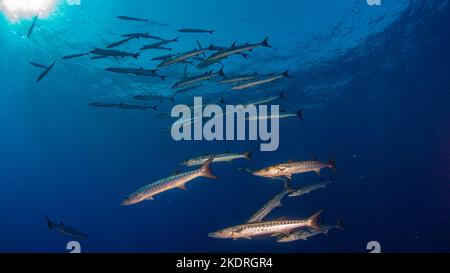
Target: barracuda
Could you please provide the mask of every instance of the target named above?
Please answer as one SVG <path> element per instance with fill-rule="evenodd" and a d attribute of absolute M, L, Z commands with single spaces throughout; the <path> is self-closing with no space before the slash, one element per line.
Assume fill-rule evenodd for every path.
<path fill-rule="evenodd" d="M 291 242 L 299 240 L 307 240 L 312 237 L 322 234 L 328 234 L 328 232 L 334 229 L 336 229 L 343 230 L 342 223 L 341 219 L 338 219 L 336 225 L 322 225 L 321 224 L 320 229 L 308 229 L 300 230 L 289 235 L 283 235 L 278 238 L 277 242 L 282 243 Z"/>
<path fill-rule="evenodd" d="M 309 228 L 320 229 L 319 222 L 319 217 L 323 210 L 306 219 L 286 220 L 269 221 L 263 222 L 249 223 L 231 227 L 220 230 L 219 231 L 210 233 L 208 236 L 214 238 L 229 239 L 233 239 L 235 240 L 241 238 L 252 239 L 252 237 L 266 235 L 271 235 L 290 234 L 294 230 L 300 228 Z"/>
<path fill-rule="evenodd" d="M 282 206 L 281 200 L 288 194 L 292 192 L 293 190 L 289 188 L 287 188 L 280 193 L 275 196 L 270 200 L 259 210 L 253 215 L 250 218 L 246 223 L 252 223 L 261 221 L 271 212 L 277 207 Z"/>
<path fill-rule="evenodd" d="M 266 177 L 272 177 L 285 176 L 291 178 L 293 174 L 305 173 L 310 172 L 316 172 L 319 176 L 321 169 L 328 168 L 332 169 L 335 173 L 337 171 L 334 158 L 328 162 L 323 162 L 315 160 L 297 162 L 293 161 L 289 161 L 289 162 L 268 167 L 254 172 L 253 174 L 257 176 Z"/>
<path fill-rule="evenodd" d="M 295 197 L 307 194 L 318 189 L 325 188 L 325 187 L 333 182 L 332 180 L 328 180 L 330 181 L 326 181 L 310 185 L 299 188 L 301 189 L 296 190 L 289 194 L 289 197 Z"/>
<path fill-rule="evenodd" d="M 168 177 L 163 179 L 147 185 L 141 188 L 127 197 L 122 201 L 121 205 L 131 205 L 139 203 L 146 200 L 153 200 L 155 195 L 159 194 L 166 191 L 176 188 L 186 189 L 185 184 L 190 181 L 196 178 L 201 177 L 205 177 L 213 179 L 218 179 L 211 172 L 210 167 L 210 163 L 213 161 L 214 157 L 210 157 L 203 166 L 199 169 L 193 171 L 182 173 Z"/>
<path fill-rule="evenodd" d="M 203 53 L 209 50 L 210 49 L 206 48 L 204 49 L 199 49 L 193 50 L 189 52 L 177 55 L 165 60 L 161 63 L 158 66 L 158 68 L 166 67 L 177 63 L 180 63 L 190 58 L 194 57 Z"/>
<path fill-rule="evenodd" d="M 232 55 L 239 54 L 240 54 L 246 51 L 251 51 L 256 48 L 259 47 L 271 47 L 268 42 L 268 37 L 261 42 L 262 43 L 251 44 L 247 44 L 240 46 L 233 46 L 225 50 L 215 53 L 206 59 L 197 66 L 199 68 L 204 68 L 223 59 L 227 58 Z M 214 47 L 210 47 L 211 50 Z"/>
<path fill-rule="evenodd" d="M 252 158 L 251 151 L 243 153 L 226 153 L 214 155 L 214 159 L 213 162 L 229 162 L 238 159 L 242 158 L 244 159 L 251 160 Z M 181 163 L 182 165 L 187 166 L 196 166 L 204 164 L 211 156 L 212 155 L 204 155 L 206 156 L 196 157 L 198 158 L 189 159 Z"/>
<path fill-rule="evenodd" d="M 232 87 L 232 90 L 241 90 L 250 88 L 258 86 L 263 84 L 268 83 L 284 78 L 289 77 L 288 71 L 285 72 L 280 74 L 275 74 L 273 75 L 260 78 L 254 80 L 249 82 L 245 82 L 245 83 Z"/>

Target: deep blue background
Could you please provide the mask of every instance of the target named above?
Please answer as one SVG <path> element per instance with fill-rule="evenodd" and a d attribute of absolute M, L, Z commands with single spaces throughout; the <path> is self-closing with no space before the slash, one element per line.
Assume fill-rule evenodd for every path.
<path fill-rule="evenodd" d="M 0 252 L 64 252 L 69 238 L 47 230 L 42 214 L 88 233 L 91 239 L 82 243 L 83 251 L 142 252 L 210 251 L 303 252 L 362 252 L 368 241 L 378 240 L 384 251 L 450 251 L 449 193 L 450 185 L 450 110 L 449 1 L 383 1 L 380 7 L 370 7 L 363 0 L 329 1 L 250 1 L 156 1 L 83 1 L 80 7 L 69 7 L 62 2 L 52 16 L 39 20 L 31 39 L 23 38 L 31 21 L 11 22 L 0 16 Z M 146 31 L 168 38 L 180 36 L 181 43 L 174 45 L 176 51 L 191 50 L 197 38 L 204 44 L 230 45 L 233 41 L 256 42 L 269 35 L 274 49 L 257 49 L 247 61 L 235 56 L 225 62 L 226 74 L 257 71 L 263 73 L 290 70 L 291 78 L 258 89 L 235 92 L 211 82 L 194 93 L 213 99 L 223 96 L 231 103 L 241 103 L 285 90 L 287 98 L 280 106 L 287 110 L 306 109 L 304 124 L 295 119 L 281 121 L 281 149 L 272 153 L 255 153 L 253 162 L 240 161 L 212 166 L 220 181 L 200 179 L 188 184 L 189 191 L 175 190 L 159 195 L 155 201 L 128 207 L 118 206 L 123 197 L 148 182 L 168 176 L 178 168 L 177 163 L 189 157 L 228 150 L 245 151 L 258 146 L 257 142 L 175 142 L 161 131 L 169 124 L 151 112 L 95 109 L 88 106 L 90 101 L 132 102 L 132 96 L 145 90 L 170 95 L 170 87 L 182 74 L 183 66 L 176 66 L 164 72 L 170 77 L 165 81 L 110 74 L 102 69 L 107 66 L 136 65 L 155 67 L 148 60 L 159 53 L 146 52 L 140 60 L 110 60 L 92 61 L 86 58 L 58 62 L 53 71 L 39 85 L 34 82 L 40 70 L 27 64 L 31 60 L 47 64 L 64 55 L 86 51 L 95 46 L 106 46 L 123 33 Z M 243 166 L 258 168 L 289 160 L 303 160 L 316 156 L 324 160 L 336 154 L 339 176 L 324 170 L 323 177 L 334 176 L 336 182 L 326 189 L 297 199 L 288 199 L 271 216 L 305 217 L 324 207 L 324 221 L 331 222 L 342 216 L 346 231 L 288 244 L 278 244 L 269 239 L 233 241 L 207 238 L 207 233 L 226 226 L 242 223 L 266 201 L 281 189 L 280 183 L 240 173 L 236 169 Z M 171 25 L 164 27 L 117 21 L 116 15 L 145 16 Z M 190 27 L 218 29 L 215 35 L 180 35 L 175 29 Z M 314 173 L 295 176 L 294 186 L 316 182 L 319 178 Z M 122 47 L 132 52 L 145 41 L 136 41 Z M 190 103 L 191 95 L 185 95 L 176 101 Z M 170 103 L 161 108 L 170 111 Z"/>

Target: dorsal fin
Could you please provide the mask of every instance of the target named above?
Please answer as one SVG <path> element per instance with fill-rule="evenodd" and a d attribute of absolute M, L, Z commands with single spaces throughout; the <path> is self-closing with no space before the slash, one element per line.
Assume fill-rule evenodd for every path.
<path fill-rule="evenodd" d="M 319 160 L 317 156 L 314 156 L 312 159 L 312 161 L 318 161 Z"/>
<path fill-rule="evenodd" d="M 174 173 L 174 175 L 177 175 L 181 173 L 180 170 L 175 170 Z"/>

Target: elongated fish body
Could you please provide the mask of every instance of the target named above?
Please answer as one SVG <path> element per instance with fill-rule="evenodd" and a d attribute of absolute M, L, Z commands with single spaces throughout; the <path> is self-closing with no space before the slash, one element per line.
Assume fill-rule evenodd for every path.
<path fill-rule="evenodd" d="M 27 34 L 27 38 L 29 38 L 31 35 L 35 27 L 38 17 L 39 16 L 35 16 L 33 19 L 32 23 L 29 29 Z"/>
<path fill-rule="evenodd" d="M 255 176 L 270 177 L 285 176 L 289 178 L 294 174 L 304 173 L 311 172 L 316 172 L 319 176 L 321 169 L 329 168 L 336 172 L 337 172 L 334 160 L 328 162 L 324 162 L 313 160 L 308 161 L 303 161 L 299 162 L 293 161 L 268 167 L 257 171 L 252 174 L 257 175 Z"/>
<path fill-rule="evenodd" d="M 326 181 L 310 185 L 302 187 L 299 189 L 294 191 L 289 194 L 289 197 L 295 197 L 310 193 L 314 191 L 320 189 L 328 187 L 326 186 L 332 183 L 331 179 L 330 181 Z"/>
<path fill-rule="evenodd" d="M 29 62 L 29 64 L 35 67 L 41 68 L 43 69 L 47 69 L 47 66 L 34 62 Z"/>
<path fill-rule="evenodd" d="M 166 76 L 161 76 L 156 74 L 156 70 L 151 69 L 137 68 L 125 68 L 113 67 L 109 67 L 111 68 L 106 68 L 105 70 L 110 72 L 122 74 L 132 74 L 136 76 L 148 76 L 152 77 L 156 76 L 160 77 L 164 79 L 165 77 Z"/>
<path fill-rule="evenodd" d="M 258 47 L 271 47 L 268 43 L 268 37 L 261 42 L 262 43 L 252 44 L 247 44 L 240 46 L 234 46 L 222 51 L 215 53 L 209 57 L 204 61 L 205 63 L 212 62 L 216 62 L 220 60 L 224 59 L 232 55 L 239 54 L 240 54 L 246 51 L 250 51 Z M 200 64 L 199 64 L 200 69 L 204 65 Z"/>
<path fill-rule="evenodd" d="M 117 108 L 121 109 L 130 110 L 144 110 L 151 109 L 155 111 L 157 110 L 157 105 L 153 106 L 142 105 L 138 105 L 124 104 L 122 103 L 117 105 Z"/>
<path fill-rule="evenodd" d="M 198 88 L 202 86 L 201 84 L 196 84 L 198 85 L 187 86 L 187 87 L 176 90 L 176 92 L 174 93 L 179 94 L 184 93 Z"/>
<path fill-rule="evenodd" d="M 287 71 L 285 72 L 277 75 L 273 75 L 265 77 L 250 81 L 251 82 L 246 82 L 242 84 L 232 87 L 232 90 L 241 90 L 250 88 L 258 86 L 263 84 L 272 82 L 289 76 Z"/>
<path fill-rule="evenodd" d="M 139 52 L 135 53 L 133 53 L 121 51 L 109 49 L 104 49 L 96 48 L 93 50 L 89 52 L 92 54 L 109 57 L 132 57 L 136 59 L 138 58 L 140 54 Z"/>
<path fill-rule="evenodd" d="M 252 101 L 245 104 L 245 106 L 252 105 L 254 105 L 267 104 L 280 98 L 281 97 L 278 96 L 274 97 L 268 97 L 268 98 L 255 101 Z"/>
<path fill-rule="evenodd" d="M 106 48 L 113 48 L 119 46 L 128 42 L 136 38 L 134 37 L 128 37 L 124 39 L 116 42 L 114 42 L 107 46 Z"/>
<path fill-rule="evenodd" d="M 172 86 L 172 89 L 182 88 L 195 84 L 199 82 L 206 81 L 216 77 L 217 76 L 224 76 L 223 69 L 223 68 L 216 73 L 209 72 L 201 75 L 196 76 L 188 77 L 176 83 Z"/>
<path fill-rule="evenodd" d="M 153 61 L 157 61 L 166 60 L 171 58 L 177 55 L 178 54 L 168 54 L 166 55 L 158 56 L 151 59 Z"/>
<path fill-rule="evenodd" d="M 132 37 L 136 39 L 144 38 L 145 39 L 152 39 L 157 40 L 164 41 L 166 40 L 162 38 L 157 36 L 151 35 L 148 33 L 133 33 L 129 34 L 125 34 L 120 37 Z"/>
<path fill-rule="evenodd" d="M 285 182 L 290 180 L 288 178 L 283 176 L 278 176 L 280 177 L 267 177 L 270 179 L 275 180 L 279 180 Z M 256 171 L 250 168 L 238 168 L 239 171 L 245 172 L 251 174 L 252 174 Z"/>
<path fill-rule="evenodd" d="M 117 18 L 121 20 L 132 21 L 144 22 L 148 22 L 150 20 L 146 19 L 139 18 L 127 16 L 117 16 Z"/>
<path fill-rule="evenodd" d="M 245 238 L 250 239 L 256 236 L 268 235 L 275 234 L 289 234 L 293 230 L 300 228 L 311 228 L 320 229 L 318 222 L 320 214 L 323 212 L 321 211 L 306 219 L 286 220 L 268 221 L 262 222 L 248 223 L 244 224 L 223 229 L 209 234 L 209 237 L 226 239 L 227 238 L 236 239 L 241 238 Z"/>
<path fill-rule="evenodd" d="M 56 61 L 55 61 L 40 74 L 37 79 L 36 82 L 40 82 L 52 69 L 56 63 Z"/>
<path fill-rule="evenodd" d="M 167 100 L 173 102 L 174 102 L 174 97 L 159 96 L 155 95 L 137 95 L 133 97 L 133 98 L 137 100 L 150 101 L 154 100 L 161 101 Z"/>
<path fill-rule="evenodd" d="M 195 50 L 185 53 L 177 55 L 169 59 L 164 60 L 163 62 L 158 65 L 159 68 L 164 67 L 166 67 L 174 64 L 179 63 L 188 59 L 194 57 L 203 53 L 207 51 L 209 49 L 205 48 L 207 49 L 199 49 Z"/>
<path fill-rule="evenodd" d="M 215 30 L 211 30 L 197 29 L 183 28 L 185 29 L 181 29 L 177 31 L 179 32 L 186 33 L 207 33 L 212 34 L 216 31 Z"/>
<path fill-rule="evenodd" d="M 64 225 L 62 222 L 59 224 L 54 223 L 49 217 L 45 216 L 44 216 L 47 222 L 47 225 L 49 229 L 54 229 L 56 230 L 60 233 L 67 236 L 82 240 L 86 240 L 90 238 L 85 234 L 75 229 Z"/>
<path fill-rule="evenodd" d="M 303 120 L 303 110 L 300 110 L 295 113 L 282 114 L 270 115 L 259 115 L 253 116 L 253 115 L 246 118 L 246 120 L 251 120 L 249 121 L 256 120 L 264 120 L 277 118 L 278 119 L 283 119 L 287 118 L 294 117 L 300 118 L 300 120 Z"/>
<path fill-rule="evenodd" d="M 163 192 L 176 188 L 186 189 L 185 184 L 190 181 L 196 178 L 201 177 L 205 177 L 213 179 L 218 179 L 211 172 L 210 167 L 210 163 L 213 161 L 214 157 L 210 157 L 201 168 L 193 171 L 182 173 L 168 177 L 145 186 L 141 188 L 127 197 L 126 199 L 122 201 L 121 205 L 131 205 L 139 203 L 146 200 L 153 200 L 154 196 Z"/>
<path fill-rule="evenodd" d="M 265 217 L 277 207 L 282 206 L 281 202 L 284 197 L 288 194 L 294 190 L 291 189 L 286 189 L 280 193 L 275 196 L 270 200 L 259 210 L 253 215 L 250 218 L 246 223 L 251 223 L 258 222 L 262 221 Z"/>
<path fill-rule="evenodd" d="M 151 44 L 143 46 L 141 49 L 141 50 L 154 49 L 158 49 L 162 47 L 162 46 L 173 42 L 177 42 L 178 40 L 178 38 L 174 38 L 176 39 L 169 40 L 165 40 Z"/>
<path fill-rule="evenodd" d="M 75 58 L 77 58 L 89 55 L 89 53 L 82 53 L 78 54 L 74 54 L 65 56 L 60 59 L 62 60 L 67 60 Z"/>
<path fill-rule="evenodd" d="M 243 153 L 228 153 L 218 154 L 214 155 L 214 159 L 213 161 L 214 163 L 219 162 L 229 162 L 238 159 L 245 159 L 250 160 L 252 159 L 251 152 L 247 152 Z M 212 155 L 207 155 L 203 156 L 187 160 L 182 163 L 181 164 L 185 166 L 196 166 L 204 164 L 211 156 Z"/>
<path fill-rule="evenodd" d="M 278 238 L 277 242 L 283 243 L 287 242 L 291 242 L 301 240 L 307 240 L 312 237 L 322 234 L 328 234 L 328 232 L 332 230 L 337 229 L 343 230 L 342 225 L 340 220 L 339 218 L 336 225 L 320 225 L 320 229 L 312 229 L 308 228 L 294 232 L 294 233 L 287 235 L 283 235 Z"/>
<path fill-rule="evenodd" d="M 232 83 L 236 83 L 251 80 L 255 79 L 259 77 L 257 73 L 253 73 L 255 74 L 243 75 L 242 75 L 231 77 L 226 77 L 219 82 L 225 84 Z"/>
<path fill-rule="evenodd" d="M 116 107 L 120 104 L 114 103 L 106 103 L 98 102 L 95 102 L 88 104 L 93 107 L 104 108 L 109 108 Z"/>

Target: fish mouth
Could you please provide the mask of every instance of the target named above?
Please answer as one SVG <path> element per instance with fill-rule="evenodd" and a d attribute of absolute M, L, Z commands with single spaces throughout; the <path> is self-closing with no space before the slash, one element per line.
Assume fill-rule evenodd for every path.
<path fill-rule="evenodd" d="M 213 238 L 220 238 L 220 236 L 217 236 L 219 235 L 214 232 L 210 232 L 212 233 L 208 233 L 208 237 Z"/>
<path fill-rule="evenodd" d="M 129 199 L 125 199 L 119 204 L 122 206 L 127 206 L 132 204 L 130 202 Z"/>

